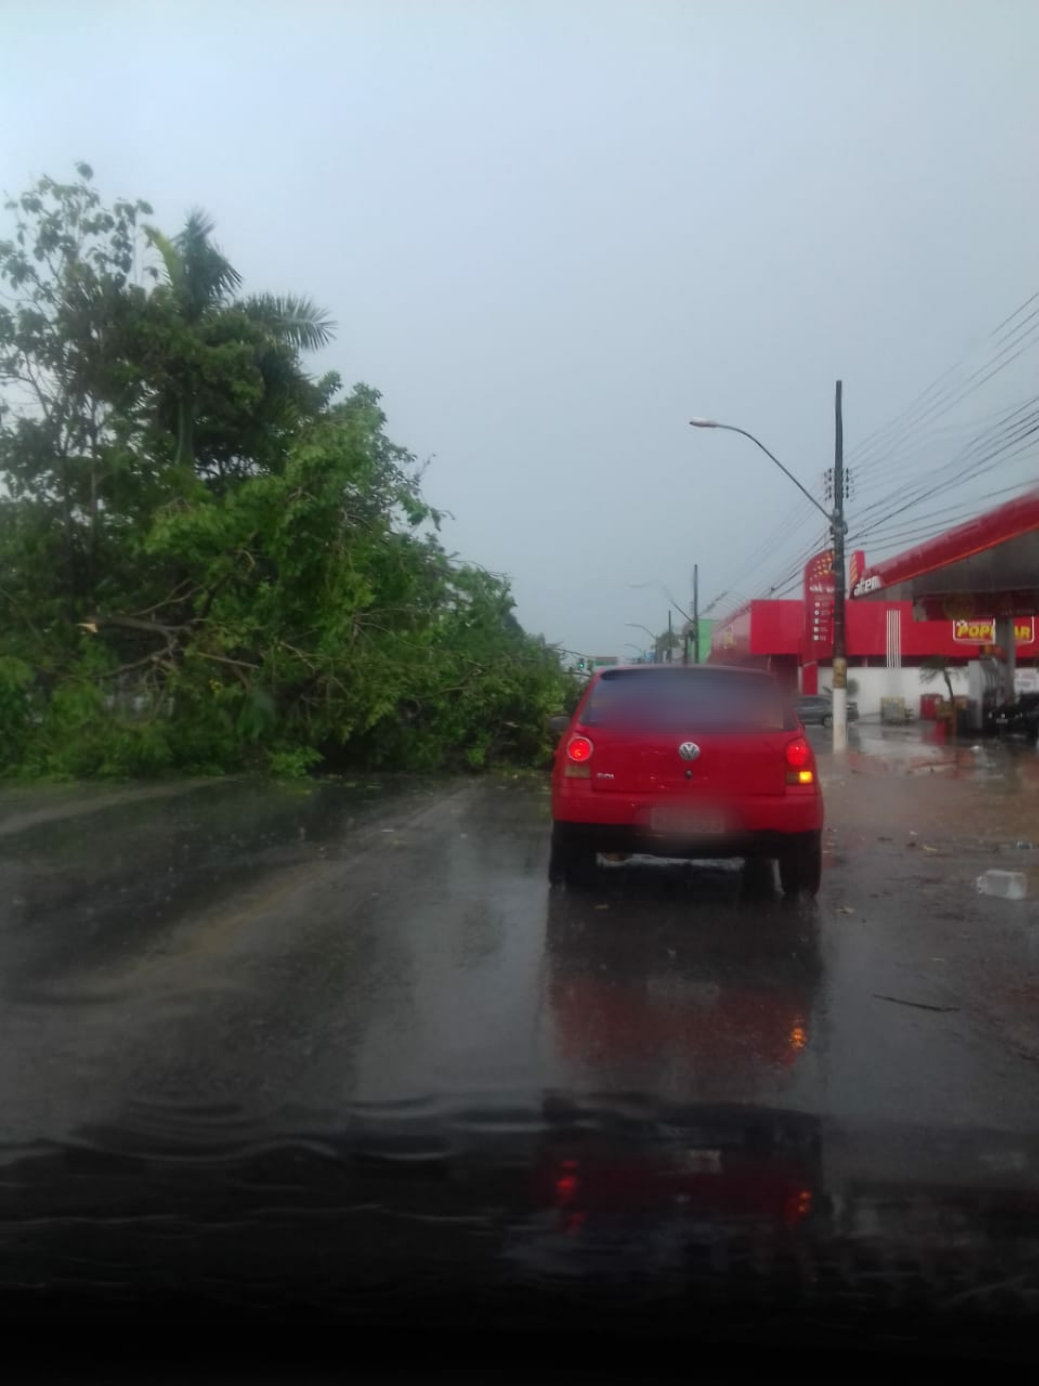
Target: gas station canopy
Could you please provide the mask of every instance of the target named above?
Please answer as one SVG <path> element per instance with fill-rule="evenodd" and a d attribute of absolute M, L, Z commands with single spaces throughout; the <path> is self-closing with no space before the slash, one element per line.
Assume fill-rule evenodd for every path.
<path fill-rule="evenodd" d="M 864 569 L 854 582 L 850 596 L 856 600 L 912 601 L 914 620 L 959 620 L 973 617 L 1002 618 L 1031 615 L 1039 611 L 1039 487 L 914 547 Z"/>

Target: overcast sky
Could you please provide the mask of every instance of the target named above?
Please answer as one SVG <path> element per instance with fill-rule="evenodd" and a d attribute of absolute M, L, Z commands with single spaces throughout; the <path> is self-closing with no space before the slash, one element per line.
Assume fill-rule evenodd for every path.
<path fill-rule="evenodd" d="M 815 536 L 808 505 L 763 455 L 738 436 L 690 430 L 691 414 L 711 415 L 751 429 L 816 491 L 833 455 L 833 382 L 843 376 L 849 454 L 951 366 L 964 396 L 955 410 L 923 411 L 864 452 L 857 506 L 889 502 L 913 474 L 943 463 L 1000 409 L 1027 398 L 1035 360 L 1002 361 L 988 333 L 1039 288 L 1039 80 L 1039 4 L 1028 0 L 370 0 L 158 0 L 0 0 L 0 186 L 13 193 L 44 172 L 67 177 L 76 158 L 91 162 L 104 195 L 145 196 L 169 231 L 197 204 L 214 214 L 220 243 L 253 289 L 309 293 L 339 321 L 337 342 L 320 363 L 381 389 L 394 438 L 431 462 L 426 493 L 455 516 L 445 535 L 452 550 L 512 577 L 521 621 L 573 650 L 630 655 L 631 621 L 659 629 L 667 620 L 664 596 L 634 583 L 665 583 L 684 606 L 697 561 L 703 606 L 724 589 L 751 597 L 766 591 Z M 1037 470 L 1033 452 L 911 511 L 926 519 L 1018 483 Z M 866 553 L 901 547 L 912 531 L 887 527 Z M 970 375 L 991 360 L 1012 367 L 974 389 Z"/>

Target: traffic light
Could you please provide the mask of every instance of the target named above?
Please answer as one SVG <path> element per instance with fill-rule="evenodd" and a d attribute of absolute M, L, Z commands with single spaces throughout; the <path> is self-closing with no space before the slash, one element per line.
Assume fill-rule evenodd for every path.
<path fill-rule="evenodd" d="M 577 660 L 577 667 L 576 665 L 578 671 L 584 671 L 586 667 L 586 660 L 582 657 Z"/>

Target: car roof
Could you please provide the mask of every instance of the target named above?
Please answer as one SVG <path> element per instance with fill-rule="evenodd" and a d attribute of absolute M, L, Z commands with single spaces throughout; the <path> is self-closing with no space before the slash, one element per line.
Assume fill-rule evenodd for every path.
<path fill-rule="evenodd" d="M 619 672 L 638 671 L 644 673 L 652 671 L 660 674 L 680 672 L 688 675 L 692 674 L 713 676 L 722 673 L 758 678 L 773 679 L 773 675 L 767 670 L 720 664 L 686 664 L 678 663 L 667 663 L 642 664 L 636 663 L 611 665 L 596 670 L 593 677 L 599 678 L 606 674 L 613 674 Z"/>

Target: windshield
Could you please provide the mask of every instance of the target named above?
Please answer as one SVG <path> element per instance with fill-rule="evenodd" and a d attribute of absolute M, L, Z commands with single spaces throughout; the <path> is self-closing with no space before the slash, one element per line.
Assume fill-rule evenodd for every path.
<path fill-rule="evenodd" d="M 32 1326 L 27 1361 L 64 1346 L 78 1375 L 95 1364 L 87 1339 L 147 1357 L 140 1379 L 214 1330 L 231 1340 L 192 1380 L 250 1368 L 270 1330 L 304 1356 L 330 1343 L 337 1377 L 365 1376 L 354 1332 L 368 1331 L 382 1370 L 404 1350 L 455 1381 L 433 1338 L 458 1331 L 489 1383 L 515 1368 L 510 1331 L 551 1375 L 542 1329 L 572 1337 L 580 1367 L 594 1344 L 637 1342 L 634 1382 L 673 1357 L 697 1380 L 715 1331 L 764 1354 L 762 1384 L 827 1347 L 933 1345 L 972 1363 L 1022 1337 L 1039 1354 L 1039 2 L 895 0 L 3 0 L 0 40 L 0 1323 Z"/>

